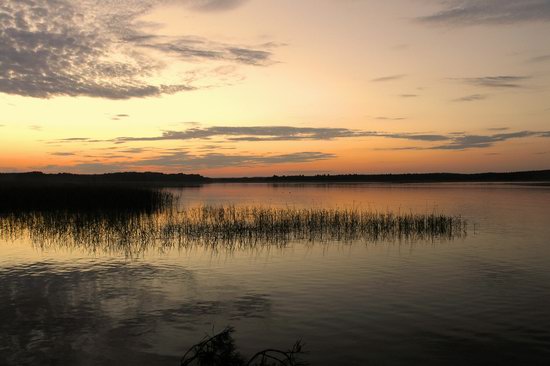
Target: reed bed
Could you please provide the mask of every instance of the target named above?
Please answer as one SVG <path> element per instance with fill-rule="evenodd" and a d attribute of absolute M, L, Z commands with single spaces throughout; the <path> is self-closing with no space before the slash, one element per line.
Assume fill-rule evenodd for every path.
<path fill-rule="evenodd" d="M 267 245 L 278 245 L 283 246 L 292 241 L 323 242 L 348 242 L 409 241 L 445 239 L 451 240 L 467 234 L 467 222 L 459 216 L 450 216 L 433 213 L 420 214 L 414 213 L 385 213 L 359 209 L 295 208 L 278 208 L 255 206 L 240 207 L 230 206 L 199 206 L 180 211 L 166 210 L 154 214 L 136 213 L 106 213 L 98 214 L 87 212 L 81 213 L 65 211 L 51 212 L 14 213 L 0 218 L 0 239 L 7 240 L 29 239 L 35 244 L 43 246 L 59 245 L 84 247 L 91 251 L 139 253 L 151 248 L 190 247 L 196 245 L 230 248 L 240 248 Z"/>
<path fill-rule="evenodd" d="M 175 198 L 170 193 L 160 190 L 135 186 L 123 185 L 63 184 L 18 184 L 2 182 L 0 186 L 0 215 L 8 214 L 16 212 L 30 212 L 34 211 L 53 212 L 64 210 L 83 212 L 93 211 L 142 212 L 150 213 L 159 211 L 172 206 Z"/>

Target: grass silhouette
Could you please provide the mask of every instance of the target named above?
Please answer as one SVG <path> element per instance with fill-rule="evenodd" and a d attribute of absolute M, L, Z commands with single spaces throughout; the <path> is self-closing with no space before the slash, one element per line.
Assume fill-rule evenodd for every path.
<path fill-rule="evenodd" d="M 459 216 L 450 216 L 433 213 L 426 214 L 379 212 L 355 209 L 295 208 L 277 208 L 257 206 L 212 206 L 206 205 L 182 210 L 166 209 L 153 213 L 138 211 L 25 211 L 0 215 L 0 240 L 30 240 L 33 244 L 43 247 L 81 247 L 91 252 L 124 253 L 128 256 L 134 256 L 153 248 L 166 249 L 176 247 L 208 246 L 212 248 L 239 249 L 270 245 L 284 246 L 292 241 L 323 242 L 369 242 L 388 241 L 449 240 L 467 235 L 467 222 Z"/>
<path fill-rule="evenodd" d="M 181 366 L 299 366 L 306 365 L 299 359 L 303 352 L 303 344 L 298 340 L 291 349 L 285 351 L 274 349 L 268 349 L 260 351 L 253 355 L 248 361 L 237 351 L 233 337 L 234 328 L 228 327 L 221 332 L 212 336 L 207 336 L 199 343 L 191 347 L 182 358 L 181 362 Z"/>

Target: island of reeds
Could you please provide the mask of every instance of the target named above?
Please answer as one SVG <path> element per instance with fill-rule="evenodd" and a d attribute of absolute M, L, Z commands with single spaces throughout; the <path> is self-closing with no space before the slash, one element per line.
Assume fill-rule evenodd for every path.
<path fill-rule="evenodd" d="M 293 241 L 318 242 L 358 242 L 438 240 L 448 240 L 466 235 L 467 229 L 466 220 L 459 216 L 451 216 L 435 213 L 405 213 L 379 212 L 356 208 L 312 208 L 210 205 L 179 209 L 175 203 L 175 197 L 166 191 L 149 188 L 121 186 L 54 185 L 37 188 L 25 186 L 0 190 L 0 239 L 9 241 L 18 240 L 27 240 L 40 247 L 56 246 L 79 247 L 94 252 L 124 253 L 133 256 L 153 248 L 167 249 L 175 247 L 208 246 L 215 248 L 250 248 L 268 245 L 284 246 Z"/>

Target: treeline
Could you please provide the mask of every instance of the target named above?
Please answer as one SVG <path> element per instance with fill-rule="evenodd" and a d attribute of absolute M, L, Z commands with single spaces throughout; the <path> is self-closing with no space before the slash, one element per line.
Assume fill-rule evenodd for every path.
<path fill-rule="evenodd" d="M 18 185 L 22 184 L 27 186 L 32 185 L 107 185 L 111 186 L 116 185 L 131 185 L 161 187 L 193 185 L 199 185 L 209 182 L 210 180 L 198 174 L 169 174 L 150 172 L 128 172 L 97 174 L 71 174 L 67 173 L 49 174 L 38 172 L 29 172 L 27 173 L 0 173 L 0 185 Z"/>
<path fill-rule="evenodd" d="M 313 176 L 299 175 L 260 177 L 211 178 L 196 174 L 169 174 L 149 172 L 128 172 L 84 175 L 63 173 L 57 174 L 47 174 L 39 172 L 21 173 L 0 173 L 0 185 L 17 185 L 21 184 L 28 185 L 60 184 L 129 185 L 160 187 L 193 186 L 212 183 L 426 183 L 449 182 L 550 182 L 550 170 L 542 170 L 538 171 L 509 172 L 501 173 L 477 173 L 473 174 L 439 173 L 397 174 L 359 174 L 337 175 L 317 175 Z"/>
<path fill-rule="evenodd" d="M 336 175 L 318 175 L 312 176 L 302 175 L 261 177 L 239 178 L 218 178 L 213 180 L 219 183 L 229 183 L 233 182 L 246 183 L 427 183 L 450 182 L 550 182 L 550 170 L 542 170 L 540 171 L 532 171 L 497 173 L 480 173 L 470 174 L 448 173 L 419 173 L 397 174 L 358 174 Z"/>

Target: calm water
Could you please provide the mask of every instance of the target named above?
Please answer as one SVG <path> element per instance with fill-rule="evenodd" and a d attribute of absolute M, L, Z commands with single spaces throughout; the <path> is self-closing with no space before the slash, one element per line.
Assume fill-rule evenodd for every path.
<path fill-rule="evenodd" d="M 92 253 L 80 248 L 50 245 L 41 249 L 24 238 L 14 242 L 0 242 L 0 365 L 178 365 L 180 357 L 206 334 L 234 325 L 238 345 L 245 355 L 267 347 L 287 349 L 298 339 L 305 341 L 311 365 L 550 365 L 550 188 L 497 185 L 442 185 L 416 186 L 215 185 L 178 191 L 182 207 L 204 204 L 262 205 L 308 207 L 359 207 L 382 211 L 433 212 L 464 215 L 469 221 L 468 237 L 450 241 L 355 243 L 291 243 L 284 247 L 260 246 L 254 249 L 229 251 L 222 248 L 152 249 L 134 259 L 118 253 Z"/>

